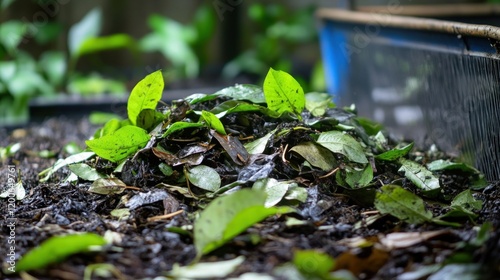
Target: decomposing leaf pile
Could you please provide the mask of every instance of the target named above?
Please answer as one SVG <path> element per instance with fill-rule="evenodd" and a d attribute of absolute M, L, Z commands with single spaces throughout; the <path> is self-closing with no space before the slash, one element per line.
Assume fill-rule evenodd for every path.
<path fill-rule="evenodd" d="M 435 227 L 459 227 L 476 219 L 483 203 L 474 196 L 474 192 L 488 185 L 479 171 L 465 164 L 442 158 L 442 154 L 431 150 L 427 152 L 413 151 L 413 143 L 397 142 L 389 138 L 380 125 L 357 115 L 355 108 L 337 108 L 327 93 L 305 93 L 297 81 L 287 73 L 270 69 L 262 87 L 253 85 L 235 85 L 211 94 L 195 94 L 162 106 L 163 78 L 161 72 L 154 72 L 138 83 L 131 93 L 127 108 L 128 118 L 106 120 L 90 140 L 86 141 L 87 149 L 59 161 L 52 167 L 40 173 L 41 181 L 48 181 L 55 172 L 67 166 L 71 172 L 66 181 L 88 184 L 88 191 L 105 196 L 120 197 L 110 215 L 120 221 L 134 220 L 137 224 L 163 222 L 183 216 L 182 223 L 172 223 L 166 230 L 191 238 L 197 253 L 196 261 L 228 244 L 250 227 L 267 220 L 286 219 L 287 227 L 311 226 L 316 229 L 332 229 L 337 226 L 327 214 L 332 204 L 322 196 L 342 197 L 367 210 L 362 219 L 351 224 L 337 223 L 352 229 L 383 223 L 388 231 L 397 231 L 398 224 L 429 224 Z M 451 232 L 431 231 L 423 235 L 402 237 L 411 245 L 400 245 L 387 235 L 344 240 L 346 248 L 373 249 L 369 258 L 377 264 L 363 270 L 357 257 L 344 254 L 337 258 L 317 250 L 296 250 L 293 261 L 274 272 L 284 278 L 291 268 L 305 279 L 347 279 L 374 274 L 383 265 L 387 250 L 399 246 L 412 246 L 412 240 L 422 241 Z M 226 263 L 214 263 L 214 268 L 203 267 L 203 262 L 186 268 L 175 265 L 168 275 L 182 278 L 197 274 L 197 266 L 206 273 L 213 270 L 215 274 L 203 277 L 225 277 L 244 261 L 240 257 Z M 450 190 L 442 188 L 442 175 L 461 173 L 460 187 Z M 164 212 L 148 217 L 141 216 L 140 208 L 163 203 Z M 38 262 L 31 267 L 27 263 L 18 264 L 24 271 L 44 266 Z M 443 264 L 428 270 L 428 275 L 439 271 L 447 265 Z M 222 276 L 217 265 L 232 268 Z M 316 260 L 315 269 L 309 269 L 311 257 Z M 61 252 L 58 257 L 75 253 L 73 248 L 69 253 Z"/>

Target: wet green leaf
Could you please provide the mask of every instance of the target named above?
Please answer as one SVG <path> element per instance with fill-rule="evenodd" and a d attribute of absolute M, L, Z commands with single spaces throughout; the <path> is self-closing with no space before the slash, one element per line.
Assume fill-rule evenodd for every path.
<path fill-rule="evenodd" d="M 305 98 L 303 90 L 299 83 L 288 73 L 281 71 L 277 71 L 271 68 L 268 73 L 264 81 L 264 92 L 265 98 L 268 108 L 279 113 L 290 112 L 296 114 L 300 120 L 301 119 L 300 115 L 304 109 L 305 105 Z"/>
<path fill-rule="evenodd" d="M 325 148 L 313 142 L 305 142 L 297 145 L 291 148 L 290 151 L 295 152 L 305 159 L 308 163 L 315 167 L 319 168 L 324 171 L 329 171 L 333 169 L 338 165 L 336 160 L 332 152 Z"/>
<path fill-rule="evenodd" d="M 45 176 L 38 181 L 43 182 L 44 182 L 48 180 L 52 174 L 53 174 L 58 170 L 61 168 L 70 164 L 81 162 L 88 159 L 96 154 L 93 152 L 82 152 L 68 157 L 65 159 L 60 159 L 51 167 L 44 170 L 38 174 L 40 177 Z"/>
<path fill-rule="evenodd" d="M 264 153 L 265 150 L 269 141 L 276 131 L 276 129 L 272 131 L 266 134 L 266 135 L 251 142 L 244 144 L 244 146 L 249 154 L 259 154 Z"/>
<path fill-rule="evenodd" d="M 214 93 L 214 95 L 227 97 L 231 98 L 235 100 L 247 100 L 253 103 L 264 103 L 266 102 L 263 91 L 262 87 L 254 85 L 248 84 L 237 84 L 237 85 L 225 88 Z"/>
<path fill-rule="evenodd" d="M 203 123 L 199 123 L 181 122 L 176 122 L 174 123 L 168 127 L 167 131 L 162 135 L 162 138 L 164 138 L 170 135 L 175 132 L 185 129 L 190 128 L 197 128 L 202 127 L 205 125 Z"/>
<path fill-rule="evenodd" d="M 361 125 L 368 135 L 375 135 L 380 132 L 383 128 L 383 127 L 381 124 L 366 118 L 357 116 L 355 119 L 358 124 Z"/>
<path fill-rule="evenodd" d="M 346 174 L 345 181 L 351 188 L 361 188 L 366 186 L 372 181 L 373 177 L 373 170 L 371 166 L 371 164 L 367 164 L 363 169 L 353 168 L 348 169 L 350 170 L 346 170 Z"/>
<path fill-rule="evenodd" d="M 319 135 L 317 142 L 324 147 L 335 153 L 339 153 L 344 155 L 350 160 L 354 162 L 361 163 L 368 163 L 366 156 L 362 147 L 359 142 L 355 140 L 352 136 L 339 131 L 327 131 L 329 132 L 324 132 Z"/>
<path fill-rule="evenodd" d="M 245 258 L 246 257 L 240 256 L 239 257 L 229 260 L 214 262 L 198 263 L 187 266 L 181 267 L 176 262 L 173 266 L 171 271 L 166 274 L 170 277 L 172 277 L 175 279 L 197 279 L 220 278 L 225 278 L 231 273 L 236 270 L 236 268 L 244 262 Z"/>
<path fill-rule="evenodd" d="M 68 168 L 81 179 L 89 181 L 94 181 L 100 178 L 104 178 L 107 176 L 102 174 L 101 174 L 94 168 L 84 163 L 76 163 L 74 164 L 68 165 Z"/>
<path fill-rule="evenodd" d="M 375 156 L 376 159 L 380 160 L 389 161 L 393 161 L 398 159 L 406 155 L 410 152 L 414 145 L 413 143 L 410 144 L 405 146 L 401 148 L 396 148 L 391 150 Z"/>
<path fill-rule="evenodd" d="M 419 224 L 431 221 L 433 216 L 431 212 L 425 208 L 424 202 L 421 198 L 399 186 L 393 185 L 385 185 L 376 193 L 375 206 L 382 214 L 389 214 L 398 218 L 410 224 Z"/>
<path fill-rule="evenodd" d="M 155 110 L 158 103 L 162 96 L 164 86 L 164 82 L 162 74 L 160 70 L 159 70 L 148 75 L 143 79 L 135 85 L 129 97 L 127 104 L 127 109 L 128 117 L 132 124 L 135 125 L 137 124 L 137 120 L 140 114 L 143 110 L 148 109 Z"/>
<path fill-rule="evenodd" d="M 279 181 L 273 178 L 265 178 L 257 180 L 253 185 L 252 189 L 260 190 L 266 192 L 267 196 L 264 206 L 269 207 L 273 206 L 277 204 L 282 200 L 289 189 L 293 186 L 298 186 L 294 181 Z"/>
<path fill-rule="evenodd" d="M 287 213 L 295 211 L 290 207 L 268 208 L 265 207 L 266 195 L 264 192 L 250 189 L 243 189 L 227 195 L 214 199 L 200 215 L 198 219 L 194 222 L 194 243 L 199 257 L 212 251 L 221 246 L 254 224 L 264 219 L 269 216 L 280 213 Z"/>
<path fill-rule="evenodd" d="M 199 165 L 189 169 L 187 173 L 187 177 L 192 184 L 202 189 L 213 192 L 217 191 L 221 185 L 221 179 L 219 175 L 216 170 L 210 167 L 203 165 Z"/>
<path fill-rule="evenodd" d="M 144 147 L 150 139 L 150 135 L 143 129 L 135 126 L 124 126 L 113 133 L 94 140 L 87 140 L 86 143 L 92 151 L 96 153 L 98 156 L 113 162 L 117 162 L 128 157 L 133 154 L 138 150 Z"/>
<path fill-rule="evenodd" d="M 472 196 L 472 192 L 469 190 L 465 190 L 456 196 L 451 203 L 450 211 L 439 217 L 442 219 L 450 218 L 454 219 L 455 218 L 460 218 L 467 217 L 473 219 L 477 217 L 476 212 L 480 211 L 482 207 L 482 201 L 476 199 Z"/>
<path fill-rule="evenodd" d="M 291 201 L 295 201 L 302 202 L 302 203 L 306 202 L 308 195 L 307 190 L 303 187 L 298 186 L 297 184 L 292 184 L 294 185 L 290 185 L 284 197 L 284 199 Z"/>
<path fill-rule="evenodd" d="M 325 113 L 327 109 L 332 103 L 332 96 L 326 93 L 311 92 L 305 94 L 305 107 L 313 116 L 318 117 L 323 116 Z"/>
<path fill-rule="evenodd" d="M 481 172 L 472 166 L 469 165 L 465 163 L 459 163 L 448 160 L 439 159 L 434 161 L 427 164 L 427 168 L 431 171 L 452 170 L 459 170 L 468 173 L 476 174 L 480 174 Z"/>
<path fill-rule="evenodd" d="M 116 119 L 112 119 L 107 122 L 106 122 L 104 126 L 100 129 L 98 137 L 94 137 L 96 138 L 100 138 L 103 136 L 112 134 L 118 130 L 122 125 L 120 120 Z"/>
<path fill-rule="evenodd" d="M 202 117 L 210 128 L 214 129 L 214 130 L 223 135 L 225 135 L 227 134 L 222 123 L 217 116 L 216 117 L 213 113 L 206 111 L 202 111 Z"/>
<path fill-rule="evenodd" d="M 16 268 L 16 272 L 27 271 L 43 268 L 51 264 L 59 262 L 71 255 L 78 253 L 82 253 L 90 251 L 91 247 L 96 246 L 102 246 L 106 244 L 104 238 L 93 233 L 85 233 L 81 234 L 72 234 L 68 235 L 51 237 L 43 242 L 41 244 L 24 255 L 17 264 Z"/>
<path fill-rule="evenodd" d="M 412 182 L 427 195 L 432 196 L 436 196 L 440 189 L 439 178 L 435 177 L 432 173 L 423 166 L 413 161 L 402 158 L 400 158 L 398 162 L 402 165 L 398 172 L 404 172 L 404 176 Z"/>

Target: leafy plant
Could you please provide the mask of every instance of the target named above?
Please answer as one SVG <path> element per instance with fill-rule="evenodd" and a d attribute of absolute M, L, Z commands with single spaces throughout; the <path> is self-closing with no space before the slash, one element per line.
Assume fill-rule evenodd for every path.
<path fill-rule="evenodd" d="M 41 45 L 57 38 L 62 29 L 57 24 L 49 23 L 43 25 L 43 29 L 34 32 L 30 27 L 30 22 L 12 20 L 0 23 L 0 125 L 24 123 L 28 118 L 28 105 L 30 100 L 35 97 L 53 97 L 61 90 L 85 95 L 108 92 L 121 94 L 125 92 L 125 87 L 123 83 L 117 81 L 104 78 L 97 74 L 85 76 L 75 71 L 78 60 L 85 55 L 102 51 L 120 48 L 127 48 L 136 53 L 135 41 L 127 34 L 114 34 L 109 36 L 99 37 L 102 16 L 99 8 L 94 8 L 82 20 L 70 28 L 68 36 L 69 60 L 66 59 L 67 54 L 62 51 L 50 50 L 41 54 L 38 60 L 20 48 L 22 41 L 28 38 L 34 38 L 37 43 Z M 6 8 L 10 2 L 2 7 Z"/>

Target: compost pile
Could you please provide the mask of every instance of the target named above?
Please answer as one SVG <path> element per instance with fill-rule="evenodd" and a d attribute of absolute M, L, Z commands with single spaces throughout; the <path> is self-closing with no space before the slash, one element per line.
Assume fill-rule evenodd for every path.
<path fill-rule="evenodd" d="M 17 182 L 2 190 L 4 199 L 17 196 L 15 207 L 2 201 L 0 212 L 16 218 L 14 248 L 3 254 L 5 279 L 18 279 L 27 273 L 39 279 L 92 279 L 151 279 L 158 276 L 185 279 L 207 278 L 274 279 L 409 279 L 456 277 L 487 278 L 500 274 L 500 243 L 497 229 L 500 192 L 497 183 L 487 182 L 479 171 L 440 152 L 434 146 L 418 151 L 411 142 L 391 138 L 380 125 L 357 115 L 355 108 L 336 108 L 327 94 L 313 93 L 304 94 L 297 82 L 287 73 L 271 69 L 262 87 L 250 85 L 236 85 L 212 94 L 195 94 L 167 105 L 157 105 L 164 87 L 160 71 L 149 75 L 134 88 L 129 99 L 127 119 L 105 116 L 100 126 L 90 125 L 87 119 L 76 121 L 56 119 L 2 136 L 2 165 L 2 178 L 10 177 L 13 169 L 19 173 Z M 12 234 L 4 218 L 0 240 L 4 249 Z M 10 251 L 15 253 L 15 263 L 9 255 Z"/>

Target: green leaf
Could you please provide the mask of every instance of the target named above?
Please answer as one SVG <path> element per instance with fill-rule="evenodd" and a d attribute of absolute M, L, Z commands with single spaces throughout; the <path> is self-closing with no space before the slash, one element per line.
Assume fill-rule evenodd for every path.
<path fill-rule="evenodd" d="M 300 115 L 304 109 L 305 105 L 305 98 L 303 89 L 297 81 L 288 73 L 281 71 L 277 71 L 271 68 L 270 69 L 264 81 L 264 93 L 266 102 L 269 108 L 270 109 L 279 113 L 290 112 L 296 114 L 300 120 L 301 119 Z"/>
<path fill-rule="evenodd" d="M 165 138 L 173 133 L 184 129 L 191 128 L 197 128 L 202 127 L 205 125 L 201 123 L 180 122 L 179 122 L 176 122 L 174 123 L 168 127 L 167 131 L 162 135 L 162 138 Z"/>
<path fill-rule="evenodd" d="M 232 100 L 223 102 L 209 111 L 213 113 L 218 117 L 221 118 L 226 115 L 233 113 L 250 112 L 260 112 L 265 115 L 273 118 L 277 118 L 282 115 L 266 107 L 255 104 L 251 104 L 244 101 Z"/>
<path fill-rule="evenodd" d="M 305 94 L 305 107 L 313 116 L 318 117 L 323 116 L 326 112 L 326 111 L 332 103 L 331 98 L 332 100 L 332 96 L 326 93 L 311 92 Z"/>
<path fill-rule="evenodd" d="M 266 134 L 266 135 L 251 142 L 244 144 L 244 146 L 249 154 L 259 154 L 264 153 L 270 138 L 273 136 L 276 131 L 276 129 L 272 131 Z"/>
<path fill-rule="evenodd" d="M 210 112 L 206 111 L 202 111 L 202 117 L 210 128 L 214 129 L 214 130 L 223 135 L 227 135 L 227 134 L 222 123 L 217 116 Z"/>
<path fill-rule="evenodd" d="M 425 208 L 424 202 L 421 198 L 397 185 L 386 185 L 381 187 L 380 191 L 376 193 L 375 206 L 382 214 L 389 214 L 398 218 L 410 224 L 418 224 L 431 221 L 433 216 L 431 212 Z"/>
<path fill-rule="evenodd" d="M 260 190 L 266 192 L 267 196 L 264 206 L 269 207 L 273 206 L 279 203 L 283 198 L 291 186 L 296 186 L 297 184 L 292 181 L 283 181 L 279 182 L 279 181 L 273 178 L 265 178 L 257 180 L 253 185 L 252 189 Z"/>
<path fill-rule="evenodd" d="M 380 160 L 389 161 L 393 161 L 398 159 L 406 155 L 410 152 L 414 145 L 415 144 L 411 143 L 410 144 L 404 147 L 400 148 L 396 148 L 391 150 L 375 156 L 376 159 Z"/>
<path fill-rule="evenodd" d="M 291 201 L 295 201 L 302 202 L 302 203 L 306 202 L 308 195 L 307 191 L 304 187 L 300 187 L 296 184 L 294 185 L 290 185 L 284 197 L 284 199 Z"/>
<path fill-rule="evenodd" d="M 469 190 L 465 190 L 456 196 L 451 203 L 451 209 L 446 213 L 439 218 L 459 218 L 468 217 L 472 219 L 476 218 L 477 216 L 476 212 L 481 210 L 483 204 L 481 200 L 477 200 L 472 196 L 472 192 Z"/>
<path fill-rule="evenodd" d="M 356 118 L 355 116 L 355 121 L 365 130 L 368 135 L 375 135 L 380 132 L 383 128 L 383 125 L 374 121 L 371 120 L 363 117 L 357 116 Z"/>
<path fill-rule="evenodd" d="M 199 257 L 216 249 L 224 244 L 254 224 L 266 218 L 266 217 L 280 213 L 286 213 L 293 212 L 293 209 L 288 207 L 270 208 L 265 208 L 266 195 L 264 192 L 250 189 L 243 189 L 227 195 L 214 199 L 200 215 L 198 219 L 194 222 L 194 243 Z"/>
<path fill-rule="evenodd" d="M 367 164 L 364 169 L 355 169 L 351 168 L 346 171 L 346 176 L 345 181 L 350 187 L 354 189 L 357 188 L 361 188 L 367 186 L 372 181 L 373 177 L 373 170 L 371 166 L 371 164 Z"/>
<path fill-rule="evenodd" d="M 12 55 L 16 53 L 18 49 L 17 50 L 18 45 L 22 42 L 24 36 L 27 31 L 26 24 L 20 21 L 14 20 L 3 22 L 0 25 L 0 46 L 2 46 Z"/>
<path fill-rule="evenodd" d="M 126 34 L 111 34 L 113 35 L 98 37 L 91 37 L 82 42 L 80 47 L 75 55 L 79 57 L 87 54 L 116 49 L 124 48 L 128 48 L 133 52 L 136 50 L 135 41 L 132 37 Z"/>
<path fill-rule="evenodd" d="M 47 77 L 51 84 L 57 86 L 62 85 L 65 76 L 67 71 L 67 64 L 65 56 L 63 52 L 55 51 L 47 51 L 42 54 L 40 58 L 39 65 Z"/>
<path fill-rule="evenodd" d="M 214 93 L 214 95 L 227 97 L 231 98 L 235 100 L 247 100 L 253 103 L 265 103 L 266 101 L 264 96 L 262 87 L 256 85 L 246 84 L 237 84 L 237 85 L 225 88 Z"/>
<path fill-rule="evenodd" d="M 82 20 L 71 27 L 68 34 L 68 44 L 69 52 L 71 57 L 77 57 L 78 54 L 84 42 L 90 38 L 97 37 L 100 32 L 102 17 L 102 13 L 100 8 L 96 7 L 86 14 Z"/>
<path fill-rule="evenodd" d="M 152 130 L 153 129 L 165 118 L 163 114 L 153 109 L 143 109 L 137 117 L 137 121 L 136 125 L 148 131 Z"/>
<path fill-rule="evenodd" d="M 457 170 L 462 171 L 468 173 L 476 174 L 480 174 L 481 172 L 475 168 L 465 163 L 459 163 L 448 160 L 439 159 L 429 163 L 427 166 L 428 170 L 432 171 L 453 170 Z"/>
<path fill-rule="evenodd" d="M 203 165 L 199 165 L 192 168 L 187 172 L 187 176 L 190 182 L 194 185 L 202 189 L 207 190 L 213 192 L 217 191 L 221 185 L 221 179 L 219 175 L 216 170 L 210 167 Z"/>
<path fill-rule="evenodd" d="M 401 165 L 399 172 L 404 172 L 404 176 L 412 182 L 427 195 L 432 196 L 436 196 L 440 189 L 439 178 L 435 177 L 432 173 L 423 166 L 413 161 L 402 158 L 400 158 L 399 162 Z"/>
<path fill-rule="evenodd" d="M 101 174 L 94 168 L 84 163 L 77 163 L 69 165 L 68 164 L 68 168 L 80 178 L 84 180 L 90 181 L 94 181 L 100 178 L 102 178 L 106 177 L 105 175 Z"/>
<path fill-rule="evenodd" d="M 17 264 L 16 268 L 16 272 L 26 271 L 44 268 L 45 267 L 51 264 L 59 262 L 71 255 L 78 253 L 88 252 L 93 246 L 102 246 L 106 244 L 104 238 L 93 233 L 84 233 L 82 234 L 73 234 L 62 236 L 51 237 L 43 242 L 41 244 L 24 255 Z"/>
<path fill-rule="evenodd" d="M 113 162 L 117 162 L 133 154 L 138 150 L 142 148 L 148 143 L 150 136 L 144 129 L 133 126 L 124 126 L 113 133 L 94 140 L 87 140 L 86 143 L 90 149 L 98 155 L 98 156 Z"/>
<path fill-rule="evenodd" d="M 148 75 L 135 86 L 132 91 L 128 100 L 127 105 L 127 109 L 128 117 L 132 124 L 136 125 L 138 116 L 142 111 L 146 109 L 150 109 L 155 110 L 158 103 L 162 96 L 164 85 L 163 75 L 159 70 Z"/>
<path fill-rule="evenodd" d="M 324 132 L 319 135 L 317 142 L 324 147 L 335 153 L 339 153 L 344 155 L 350 160 L 354 162 L 361 163 L 368 163 L 366 156 L 362 147 L 359 142 L 355 140 L 352 136 L 339 131 L 327 131 L 329 132 Z"/>
<path fill-rule="evenodd" d="M 65 159 L 61 159 L 55 162 L 54 166 L 53 166 L 44 170 L 37 175 L 40 177 L 45 175 L 46 176 L 42 178 L 38 181 L 43 182 L 47 181 L 50 177 L 54 173 L 61 168 L 70 164 L 81 162 L 86 160 L 95 155 L 95 153 L 93 152 L 83 152 L 70 156 Z"/>
<path fill-rule="evenodd" d="M 335 260 L 331 257 L 325 253 L 315 250 L 298 250 L 294 252 L 293 263 L 302 275 L 308 279 L 330 279 L 329 274 L 335 267 Z"/>
<path fill-rule="evenodd" d="M 315 167 L 319 168 L 324 171 L 329 171 L 337 166 L 337 162 L 332 152 L 325 148 L 313 142 L 304 142 L 296 145 L 289 150 L 295 152 L 305 159 L 308 163 Z"/>
<path fill-rule="evenodd" d="M 21 146 L 21 144 L 19 143 L 13 143 L 11 144 L 10 144 L 5 147 L 0 147 L 0 160 L 4 160 L 12 156 L 20 150 Z"/>
<path fill-rule="evenodd" d="M 181 267 L 176 262 L 173 266 L 171 271 L 167 273 L 168 276 L 177 279 L 197 279 L 220 278 L 225 278 L 231 273 L 235 271 L 237 267 L 243 263 L 246 258 L 242 256 L 229 260 L 206 263 L 197 263 L 192 265 Z"/>

